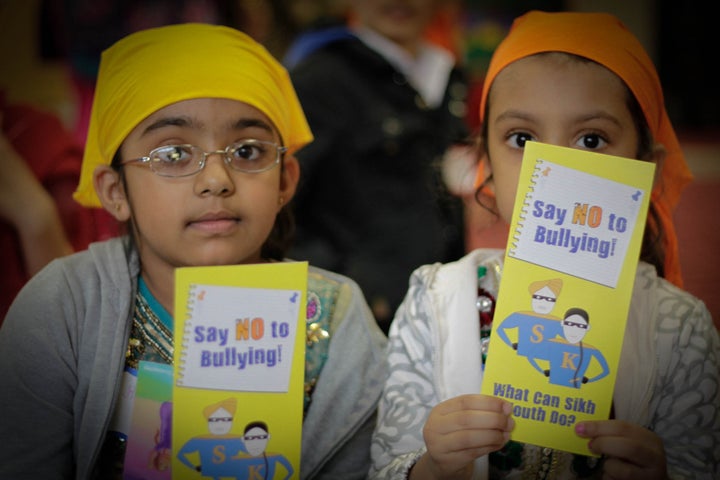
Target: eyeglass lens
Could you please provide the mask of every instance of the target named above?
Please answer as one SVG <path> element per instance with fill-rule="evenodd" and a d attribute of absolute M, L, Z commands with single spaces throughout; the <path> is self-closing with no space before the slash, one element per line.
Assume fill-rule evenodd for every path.
<path fill-rule="evenodd" d="M 232 144 L 222 151 L 206 152 L 196 146 L 187 144 L 179 145 L 167 145 L 153 150 L 149 155 L 151 168 L 157 175 L 172 177 L 188 176 L 200 171 L 204 166 L 208 156 L 214 154 L 223 155 L 225 162 L 235 170 L 248 173 L 258 173 L 272 168 L 279 160 L 281 148 L 274 143 L 252 139 L 248 139 Z"/>
<path fill-rule="evenodd" d="M 534 294 L 532 296 L 533 299 L 540 300 L 544 300 L 550 302 L 555 302 L 556 300 L 555 298 L 551 297 Z"/>

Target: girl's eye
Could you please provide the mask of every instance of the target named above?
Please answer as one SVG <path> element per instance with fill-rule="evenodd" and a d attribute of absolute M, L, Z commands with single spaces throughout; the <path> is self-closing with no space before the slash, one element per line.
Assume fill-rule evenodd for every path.
<path fill-rule="evenodd" d="M 235 165 L 242 167 L 249 165 L 253 165 L 252 168 L 256 168 L 258 165 L 263 166 L 267 163 L 272 160 L 269 150 L 265 142 L 263 142 L 256 140 L 246 140 L 235 144 L 234 144 L 230 152 L 230 156 Z"/>
<path fill-rule="evenodd" d="M 513 148 L 518 148 L 522 149 L 527 141 L 532 141 L 533 139 L 531 135 L 524 132 L 512 133 L 508 138 L 507 143 Z"/>
<path fill-rule="evenodd" d="M 576 145 L 581 148 L 589 150 L 595 150 L 600 149 L 607 146 L 607 141 L 601 136 L 597 134 L 587 134 L 582 136 L 581 136 Z"/>
<path fill-rule="evenodd" d="M 233 154 L 233 158 L 240 161 L 251 162 L 255 161 L 263 155 L 264 151 L 259 145 L 251 143 L 240 143 L 235 146 L 232 152 Z"/>
<path fill-rule="evenodd" d="M 172 145 L 157 149 L 152 157 L 158 161 L 168 164 L 176 164 L 186 162 L 193 158 L 193 154 L 192 150 L 189 146 L 181 145 Z"/>

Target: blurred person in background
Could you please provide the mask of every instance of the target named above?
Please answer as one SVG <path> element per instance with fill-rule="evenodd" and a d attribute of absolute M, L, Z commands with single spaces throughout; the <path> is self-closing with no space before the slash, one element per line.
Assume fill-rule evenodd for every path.
<path fill-rule="evenodd" d="M 462 199 L 450 193 L 442 178 L 441 158 L 449 146 L 467 137 L 466 112 L 467 79 L 453 52 L 428 41 L 427 32 L 448 5 L 436 0 L 350 0 L 347 20 L 298 38 L 288 51 L 285 60 L 316 140 L 297 153 L 303 167 L 298 193 L 293 201 L 297 231 L 295 246 L 289 255 L 348 275 L 360 284 L 379 324 L 386 332 L 406 289 L 409 274 L 417 264 L 457 259 L 465 252 Z"/>
<path fill-rule="evenodd" d="M 0 251 L 2 255 L 3 274 L 0 281 L 0 325 L 13 298 L 28 279 L 53 259 L 85 248 L 93 241 L 113 236 L 116 232 L 116 223 L 113 218 L 103 212 L 88 209 L 75 202 L 72 197 L 80 176 L 83 150 L 55 114 L 27 104 L 7 102 L 4 92 L 0 91 L 0 232 Z"/>

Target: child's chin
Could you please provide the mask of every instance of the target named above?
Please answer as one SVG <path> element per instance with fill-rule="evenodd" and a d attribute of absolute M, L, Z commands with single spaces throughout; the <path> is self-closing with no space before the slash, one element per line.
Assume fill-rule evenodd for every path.
<path fill-rule="evenodd" d="M 193 266 L 213 266 L 232 265 L 246 263 L 255 263 L 260 262 L 259 253 L 253 252 L 249 252 L 243 249 L 238 249 L 238 241 L 231 241 L 229 242 L 219 242 L 201 247 L 192 258 L 190 262 Z"/>

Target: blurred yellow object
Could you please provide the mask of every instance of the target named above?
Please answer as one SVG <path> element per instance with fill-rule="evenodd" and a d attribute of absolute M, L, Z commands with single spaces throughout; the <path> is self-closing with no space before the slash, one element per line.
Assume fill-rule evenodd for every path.
<path fill-rule="evenodd" d="M 15 103 L 27 103 L 56 114 L 66 126 L 72 128 L 75 120 L 76 110 L 75 96 L 68 65 L 61 61 L 48 61 L 40 57 L 40 14 L 41 0 L 0 1 L 0 62 L 3 66 L 0 70 L 0 89 L 4 90 L 8 101 Z"/>

